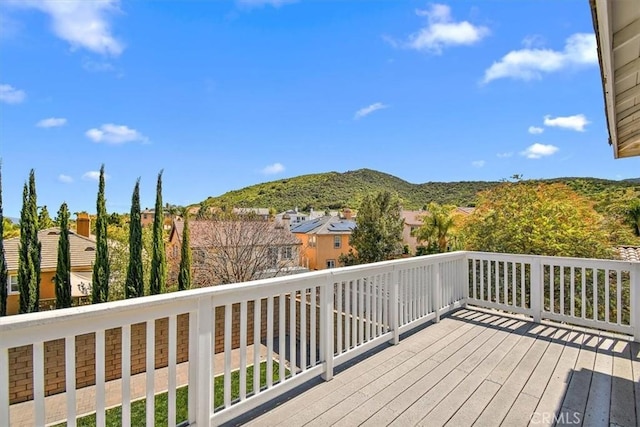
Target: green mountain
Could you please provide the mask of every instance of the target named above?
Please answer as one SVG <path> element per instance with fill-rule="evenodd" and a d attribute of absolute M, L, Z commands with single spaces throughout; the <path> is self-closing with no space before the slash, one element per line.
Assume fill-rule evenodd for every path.
<path fill-rule="evenodd" d="M 344 207 L 358 207 L 364 194 L 381 190 L 389 190 L 398 194 L 402 201 L 404 209 L 418 209 L 433 201 L 461 206 L 474 206 L 478 192 L 501 184 L 495 181 L 429 182 L 421 184 L 413 184 L 391 175 L 381 172 L 368 169 L 361 169 L 342 173 L 333 172 L 305 175 L 263 183 L 228 192 L 218 197 L 210 197 L 204 202 L 214 206 L 253 207 L 268 207 L 280 211 L 296 207 L 307 212 L 311 208 L 316 210 L 337 209 Z M 617 181 L 593 178 L 556 178 L 540 181 L 547 182 L 564 182 L 579 193 L 589 197 L 605 192 L 626 188 L 640 188 L 638 180 Z"/>

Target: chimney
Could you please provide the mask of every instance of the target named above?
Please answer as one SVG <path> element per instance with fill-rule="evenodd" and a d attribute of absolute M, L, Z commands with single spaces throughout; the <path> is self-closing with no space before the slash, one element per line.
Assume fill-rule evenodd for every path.
<path fill-rule="evenodd" d="M 76 234 L 86 237 L 90 237 L 90 218 L 88 213 L 78 213 L 76 223 Z"/>
<path fill-rule="evenodd" d="M 350 209 L 349 208 L 345 208 L 343 211 L 343 215 L 345 219 L 350 220 L 352 216 L 352 213 Z"/>
<path fill-rule="evenodd" d="M 284 229 L 288 231 L 290 230 L 290 218 L 289 214 L 285 213 L 282 218 L 283 226 Z"/>

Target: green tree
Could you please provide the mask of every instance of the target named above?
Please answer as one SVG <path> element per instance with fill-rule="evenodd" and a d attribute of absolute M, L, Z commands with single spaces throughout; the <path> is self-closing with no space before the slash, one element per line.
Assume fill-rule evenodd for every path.
<path fill-rule="evenodd" d="M 20 233 L 20 243 L 18 269 L 18 283 L 20 294 L 20 313 L 37 312 L 39 308 L 41 245 L 38 239 L 38 222 L 37 199 L 35 181 L 35 173 L 33 169 L 30 172 L 28 185 L 25 183 L 23 190 L 23 201 L 20 224 L 21 228 Z"/>
<path fill-rule="evenodd" d="M 355 255 L 357 263 L 370 263 L 389 259 L 402 252 L 402 240 L 403 220 L 400 213 L 401 209 L 399 199 L 388 191 L 382 191 L 376 194 L 368 194 L 363 199 L 356 220 L 356 227 L 350 238 L 350 244 L 358 251 Z"/>
<path fill-rule="evenodd" d="M 100 169 L 98 194 L 97 199 L 96 240 L 96 256 L 93 268 L 92 283 L 92 303 L 100 303 L 108 301 L 110 272 L 108 243 L 107 238 L 107 226 L 108 218 L 106 209 L 105 192 L 105 183 L 104 164 Z"/>
<path fill-rule="evenodd" d="M 626 211 L 627 221 L 631 226 L 636 237 L 640 237 L 640 199 L 636 198 L 636 199 L 632 201 Z"/>
<path fill-rule="evenodd" d="M 69 239 L 69 211 L 66 203 L 62 203 L 57 215 L 59 222 L 60 230 L 60 234 L 58 242 L 57 263 L 56 272 L 54 277 L 56 301 L 56 308 L 64 308 L 71 307 L 72 303 L 71 288 L 71 265 Z"/>
<path fill-rule="evenodd" d="M 153 226 L 153 242 L 150 287 L 150 294 L 154 295 L 164 292 L 166 284 L 166 257 L 164 239 L 164 221 L 162 197 L 162 171 L 158 174 L 156 194 L 155 211 Z"/>
<path fill-rule="evenodd" d="M 3 226 L 3 230 L 2 239 L 8 239 L 18 237 L 20 233 L 20 228 L 19 224 L 14 224 L 9 218 L 5 217 L 2 220 Z"/>
<path fill-rule="evenodd" d="M 593 209 L 592 202 L 576 193 L 564 184 L 548 184 L 524 182 L 504 183 L 480 194 L 477 206 L 473 214 L 468 217 L 463 228 L 467 249 L 492 252 L 557 256 L 604 258 L 609 256 L 609 240 L 603 229 L 602 217 Z"/>
<path fill-rule="evenodd" d="M 190 245 L 189 223 L 187 209 L 184 209 L 183 220 L 184 221 L 182 237 L 181 256 L 178 279 L 178 290 L 183 290 L 190 289 L 191 285 L 191 265 L 192 257 Z"/>
<path fill-rule="evenodd" d="M 50 217 L 46 204 L 40 208 L 40 211 L 38 215 L 38 229 L 41 230 L 53 227 L 54 223 Z"/>
<path fill-rule="evenodd" d="M 138 179 L 135 185 L 132 197 L 132 201 L 130 214 L 129 235 L 129 261 L 125 289 L 125 294 L 126 298 L 132 298 L 139 297 L 144 295 L 143 267 L 142 260 L 142 230 L 140 208 L 140 203 L 139 186 L 140 180 Z"/>
<path fill-rule="evenodd" d="M 4 221 L 2 199 L 2 189 L 1 166 L 0 162 L 0 316 L 5 316 L 7 311 L 8 278 L 8 274 L 3 241 L 4 231 Z"/>
<path fill-rule="evenodd" d="M 423 223 L 414 233 L 418 241 L 426 243 L 427 248 L 435 248 L 436 252 L 443 253 L 448 250 L 453 231 L 456 224 L 456 217 L 455 213 L 456 207 L 452 205 L 443 205 L 433 202 L 428 204 L 427 209 L 428 213 L 422 217 Z"/>

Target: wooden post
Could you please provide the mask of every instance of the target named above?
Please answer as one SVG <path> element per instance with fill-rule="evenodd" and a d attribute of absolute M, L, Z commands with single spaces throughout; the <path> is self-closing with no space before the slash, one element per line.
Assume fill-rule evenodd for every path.
<path fill-rule="evenodd" d="M 531 271 L 530 278 L 530 308 L 534 323 L 540 323 L 542 318 L 542 307 L 543 309 L 542 299 L 544 294 L 543 289 L 544 287 L 542 269 L 542 263 L 540 258 L 534 258 L 531 262 L 530 267 Z"/>
<path fill-rule="evenodd" d="M 195 359 L 197 366 L 197 377 L 196 418 L 196 425 L 203 426 L 210 425 L 210 419 L 213 413 L 213 400 L 212 396 L 213 388 L 213 380 L 212 363 L 214 339 L 213 334 L 214 306 L 212 297 L 203 297 L 198 300 L 197 323 L 197 359 Z M 190 358 L 190 364 L 195 361 Z"/>
<path fill-rule="evenodd" d="M 640 342 L 640 263 L 634 263 L 630 269 L 630 287 L 631 309 L 631 322 L 633 329 L 634 342 Z"/>
<path fill-rule="evenodd" d="M 390 341 L 391 344 L 396 345 L 399 343 L 399 331 L 400 327 L 399 310 L 399 275 L 398 271 L 394 268 L 392 275 L 391 292 L 389 304 L 390 311 L 389 320 L 390 326 L 393 333 L 393 337 Z"/>
<path fill-rule="evenodd" d="M 328 274 L 326 283 L 321 286 L 320 293 L 320 346 L 321 356 L 324 366 L 324 370 L 322 376 L 325 381 L 329 381 L 333 379 L 334 362 L 333 345 L 334 338 L 333 315 L 333 285 L 332 275 Z"/>

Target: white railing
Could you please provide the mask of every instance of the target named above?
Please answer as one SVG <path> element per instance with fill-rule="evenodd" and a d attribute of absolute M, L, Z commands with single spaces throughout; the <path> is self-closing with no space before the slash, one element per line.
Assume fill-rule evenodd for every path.
<path fill-rule="evenodd" d="M 146 425 L 154 425 L 154 370 L 146 367 L 166 366 L 168 373 L 168 425 L 176 425 L 177 395 L 176 373 L 179 360 L 189 359 L 188 392 L 188 422 L 199 425 L 222 424 L 315 377 L 332 378 L 335 367 L 385 342 L 398 343 L 400 334 L 466 304 L 500 309 L 532 316 L 537 322 L 544 318 L 635 335 L 640 335 L 640 263 L 467 252 L 455 252 L 323 271 L 76 308 L 0 318 L 0 425 L 10 425 L 10 401 L 25 390 L 15 386 L 16 369 L 11 360 L 31 360 L 32 397 L 35 402 L 35 425 L 45 425 L 45 394 L 66 391 L 68 425 L 75 425 L 77 386 L 89 370 L 96 385 L 96 425 L 106 425 L 105 381 L 122 377 L 122 425 L 131 424 L 131 383 L 134 373 L 146 371 Z M 48 378 L 57 369 L 66 387 L 52 387 Z M 86 353 L 91 353 L 90 370 L 83 365 Z M 214 387 L 214 377 L 223 385 Z M 216 398 L 214 389 L 223 391 Z"/>

